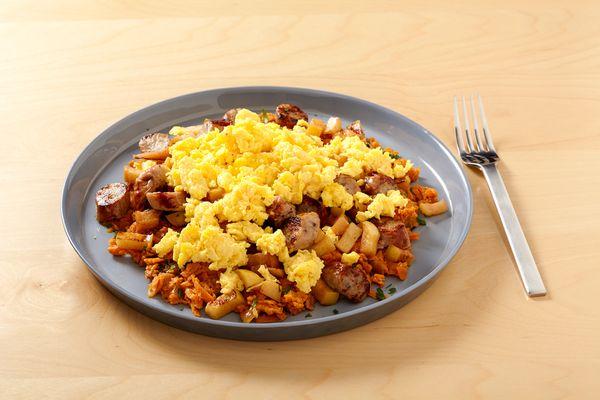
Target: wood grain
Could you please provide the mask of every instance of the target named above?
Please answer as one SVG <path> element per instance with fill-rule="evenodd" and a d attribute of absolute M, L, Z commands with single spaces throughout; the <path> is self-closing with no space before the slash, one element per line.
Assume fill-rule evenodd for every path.
<path fill-rule="evenodd" d="M 600 314 L 597 295 L 599 285 L 600 191 L 600 5 L 594 1 L 461 2 L 304 2 L 300 4 L 264 1 L 247 4 L 233 2 L 139 1 L 5 0 L 0 5 L 0 112 L 4 155 L 0 160 L 0 218 L 0 392 L 0 398 L 206 398 L 217 399 L 250 398 L 390 398 L 595 399 L 600 397 Z M 462 250 L 429 290 L 402 310 L 364 327 L 328 337 L 285 343 L 245 343 L 208 338 L 180 331 L 144 317 L 115 299 L 93 278 L 65 240 L 58 210 L 62 183 L 74 158 L 102 129 L 132 111 L 165 98 L 208 88 L 258 84 L 301 86 L 336 91 L 365 98 L 398 111 L 431 129 L 449 146 L 454 147 L 451 123 L 452 95 L 479 92 L 484 97 L 495 140 L 503 159 L 501 169 L 550 293 L 545 299 L 531 300 L 524 295 L 481 174 L 468 171 L 475 197 L 473 228 Z"/>

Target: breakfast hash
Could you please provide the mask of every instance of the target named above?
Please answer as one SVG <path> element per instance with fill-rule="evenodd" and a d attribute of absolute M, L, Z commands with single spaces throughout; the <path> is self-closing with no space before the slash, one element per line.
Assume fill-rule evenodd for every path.
<path fill-rule="evenodd" d="M 274 113 L 263 111 L 258 113 L 242 108 L 231 109 L 220 118 L 187 127 L 175 126 L 167 133 L 150 133 L 139 139 L 139 151 L 124 168 L 124 182 L 106 184 L 96 194 L 97 220 L 116 235 L 109 240 L 108 251 L 115 256 L 129 256 L 145 270 L 150 298 L 159 295 L 170 304 L 188 305 L 195 315 L 218 319 L 232 312 L 238 313 L 243 322 L 275 322 L 313 308 L 316 302 L 330 307 L 342 299 L 359 304 L 368 297 L 381 300 L 387 296 L 383 289 L 388 275 L 404 280 L 413 261 L 412 242 L 420 237 L 415 228 L 425 224 L 424 217 L 446 213 L 447 206 L 435 189 L 418 184 L 419 169 L 395 150 L 382 148 L 376 140 L 366 136 L 360 121 L 355 121 L 344 128 L 340 118 L 312 119 L 299 107 L 291 104 L 279 104 Z"/>

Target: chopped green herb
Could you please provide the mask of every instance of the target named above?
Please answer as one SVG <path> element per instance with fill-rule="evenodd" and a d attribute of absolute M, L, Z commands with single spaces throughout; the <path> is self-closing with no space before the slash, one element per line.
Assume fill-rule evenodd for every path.
<path fill-rule="evenodd" d="M 287 286 L 289 287 L 284 287 L 282 290 L 282 294 L 284 295 L 288 293 L 291 289 L 291 287 Z"/>
<path fill-rule="evenodd" d="M 384 288 L 387 289 L 389 288 L 393 285 L 391 283 L 389 284 Z"/>
<path fill-rule="evenodd" d="M 379 300 L 384 300 L 386 298 L 385 294 L 381 288 L 377 288 L 376 293 L 376 298 Z"/>
<path fill-rule="evenodd" d="M 182 307 L 178 310 L 183 311 L 184 311 L 184 308 Z"/>
<path fill-rule="evenodd" d="M 417 216 L 417 221 L 419 224 L 420 225 L 426 225 L 426 220 L 421 217 L 422 216 Z"/>
<path fill-rule="evenodd" d="M 307 313 L 305 316 L 305 318 L 309 318 L 313 316 L 312 315 L 311 313 Z"/>
<path fill-rule="evenodd" d="M 392 158 L 396 159 L 400 159 L 402 157 L 398 154 L 395 154 L 389 153 L 389 156 Z"/>
<path fill-rule="evenodd" d="M 333 309 L 333 314 L 339 314 L 339 311 L 337 309 Z"/>
<path fill-rule="evenodd" d="M 263 108 L 259 114 L 259 116 L 260 120 L 264 123 L 267 123 L 268 121 L 268 114 L 266 110 L 264 109 Z"/>
<path fill-rule="evenodd" d="M 393 287 L 389 289 L 388 292 L 391 295 L 395 293 L 396 293 L 397 289 Z"/>
<path fill-rule="evenodd" d="M 165 271 L 168 273 L 172 273 L 176 271 L 174 270 L 178 267 L 174 264 L 170 264 L 169 266 L 168 264 L 168 269 Z"/>
<path fill-rule="evenodd" d="M 184 292 L 182 288 L 178 288 L 178 294 L 179 298 L 183 298 L 184 296 Z"/>
<path fill-rule="evenodd" d="M 258 298 L 256 297 L 255 297 L 252 302 L 251 305 L 251 307 L 256 307 L 256 306 L 258 302 Z"/>

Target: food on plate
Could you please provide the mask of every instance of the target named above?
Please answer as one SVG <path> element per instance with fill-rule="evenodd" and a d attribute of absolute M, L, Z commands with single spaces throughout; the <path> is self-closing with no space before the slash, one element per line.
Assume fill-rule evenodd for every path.
<path fill-rule="evenodd" d="M 386 297 L 382 290 L 387 277 L 406 279 L 413 256 L 411 244 L 420 237 L 416 227 L 426 224 L 424 218 L 447 212 L 447 206 L 435 189 L 418 184 L 419 169 L 392 149 L 383 149 L 374 138 L 368 138 L 359 120 L 345 126 L 341 119 L 334 116 L 325 121 L 313 118 L 295 104 L 280 104 L 273 113 L 264 111 L 256 113 L 244 108 L 231 109 L 221 117 L 188 127 L 174 127 L 167 133 L 148 133 L 139 140 L 139 151 L 123 169 L 123 182 L 110 183 L 101 187 L 96 194 L 97 220 L 116 234 L 109 242 L 108 251 L 115 256 L 129 256 L 145 269 L 149 297 L 159 296 L 169 303 L 187 305 L 195 315 L 218 319 L 233 312 L 244 322 L 275 322 L 313 308 L 317 302 L 324 306 L 332 306 L 340 301 L 363 302 L 368 296 L 378 301 Z"/>

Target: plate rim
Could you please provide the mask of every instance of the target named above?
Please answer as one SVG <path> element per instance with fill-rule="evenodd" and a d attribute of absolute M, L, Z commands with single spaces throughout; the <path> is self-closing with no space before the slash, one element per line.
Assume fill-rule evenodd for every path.
<path fill-rule="evenodd" d="M 139 109 L 131 113 L 111 124 L 85 146 L 72 163 L 63 184 L 61 199 L 61 219 L 65 233 L 71 245 L 79 257 L 96 278 L 111 291 L 116 291 L 117 296 L 126 299 L 163 316 L 169 318 L 185 319 L 195 324 L 204 324 L 216 327 L 244 329 L 250 331 L 259 331 L 306 326 L 345 320 L 368 312 L 385 304 L 397 302 L 409 296 L 423 286 L 430 284 L 448 264 L 462 247 L 471 227 L 473 212 L 473 198 L 471 185 L 462 166 L 447 146 L 436 136 L 430 131 L 418 123 L 394 110 L 371 101 L 345 94 L 317 89 L 288 86 L 262 85 L 254 86 L 250 85 L 215 88 L 188 93 L 162 100 Z M 82 162 L 94 145 L 110 134 L 112 130 L 141 114 L 149 113 L 154 109 L 159 109 L 166 104 L 185 98 L 202 95 L 221 94 L 244 91 L 267 92 L 290 92 L 340 98 L 376 108 L 392 115 L 419 130 L 435 142 L 451 161 L 458 172 L 462 182 L 467 189 L 466 194 L 468 200 L 466 214 L 466 223 L 462 226 L 456 246 L 426 275 L 412 285 L 383 300 L 337 314 L 306 320 L 273 322 L 265 324 L 250 324 L 234 321 L 214 320 L 204 316 L 200 318 L 176 312 L 175 307 L 163 309 L 137 299 L 111 279 L 105 277 L 96 270 L 95 264 L 84 255 L 82 250 L 67 227 L 66 212 L 68 189 L 71 185 L 76 171 L 75 167 Z M 85 193 L 89 193 L 89 186 Z"/>

